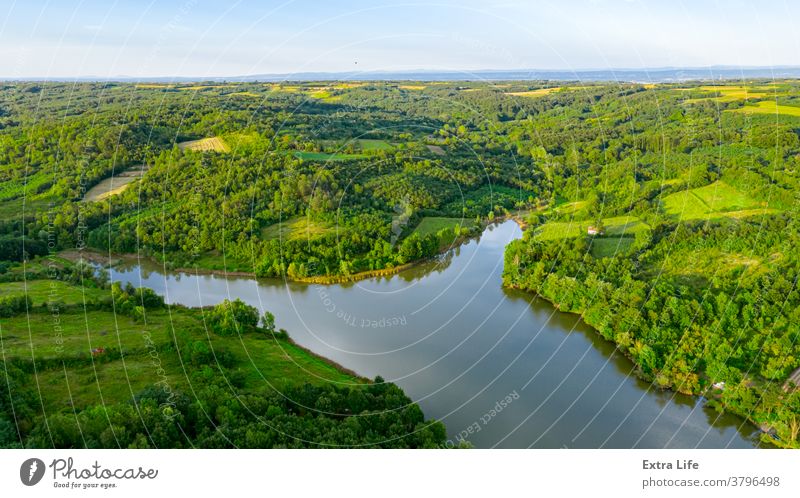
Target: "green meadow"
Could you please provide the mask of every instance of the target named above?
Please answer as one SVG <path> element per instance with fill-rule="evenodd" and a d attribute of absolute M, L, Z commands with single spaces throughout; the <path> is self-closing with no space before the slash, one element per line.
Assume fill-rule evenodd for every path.
<path fill-rule="evenodd" d="M 68 283 L 58 280 L 40 279 L 36 280 L 0 283 L 0 296 L 14 296 L 27 294 L 31 299 L 34 306 L 49 303 L 59 303 L 67 305 L 81 304 L 110 296 L 108 291 L 90 286 L 76 288 Z"/>
<path fill-rule="evenodd" d="M 747 114 L 767 114 L 787 116 L 800 117 L 800 107 L 784 105 L 779 105 L 775 100 L 767 100 L 765 101 L 760 101 L 752 105 L 746 105 L 740 108 L 729 110 L 732 112 Z"/>
<path fill-rule="evenodd" d="M 600 258 L 609 257 L 628 254 L 632 247 L 635 239 L 630 236 L 620 236 L 616 237 L 611 237 L 607 238 L 603 237 L 594 237 L 591 241 L 591 253 L 593 257 Z"/>
<path fill-rule="evenodd" d="M 335 233 L 335 227 L 327 223 L 319 221 L 311 220 L 308 217 L 302 216 L 269 225 L 262 230 L 262 238 L 265 240 L 277 239 L 286 240 L 300 240 L 313 239 L 329 233 Z"/>
<path fill-rule="evenodd" d="M 331 153 L 319 152 L 299 151 L 295 151 L 294 154 L 297 158 L 310 161 L 339 161 L 357 159 L 362 159 L 368 156 L 361 154 Z"/>
<path fill-rule="evenodd" d="M 245 388 L 275 387 L 293 385 L 362 382 L 339 367 L 293 344 L 290 340 L 252 332 L 241 336 L 220 336 L 207 329 L 202 310 L 179 307 L 147 311 L 145 320 L 136 319 L 124 314 L 81 307 L 69 307 L 56 312 L 37 306 L 28 313 L 0 319 L 0 344 L 5 361 L 37 361 L 36 383 L 47 413 L 54 413 L 69 408 L 79 409 L 92 405 L 126 402 L 143 389 L 165 380 L 171 388 L 192 392 L 185 366 L 199 348 L 219 357 L 230 355 L 239 367 L 231 382 Z M 68 302 L 79 302 L 85 289 L 64 284 L 63 293 L 73 293 L 63 299 Z M 30 298 L 37 299 L 38 294 L 34 292 Z"/>
<path fill-rule="evenodd" d="M 584 220 L 582 221 L 548 222 L 536 228 L 535 237 L 539 240 L 555 240 L 565 238 L 573 238 L 587 235 L 588 228 L 595 225 L 595 220 Z M 618 236 L 616 237 L 628 236 L 633 237 L 639 232 L 649 230 L 649 226 L 634 216 L 630 215 L 602 218 L 605 236 Z"/>
<path fill-rule="evenodd" d="M 453 231 L 456 226 L 470 228 L 475 225 L 475 221 L 458 218 L 438 217 L 424 217 L 413 231 L 421 237 L 424 237 L 430 234 L 435 234 L 443 229 L 447 229 Z"/>
<path fill-rule="evenodd" d="M 770 209 L 731 186 L 721 181 L 709 185 L 668 195 L 662 199 L 662 205 L 666 213 L 682 221 L 703 219 L 710 220 L 724 218 L 737 218 L 778 212 L 774 209 Z"/>

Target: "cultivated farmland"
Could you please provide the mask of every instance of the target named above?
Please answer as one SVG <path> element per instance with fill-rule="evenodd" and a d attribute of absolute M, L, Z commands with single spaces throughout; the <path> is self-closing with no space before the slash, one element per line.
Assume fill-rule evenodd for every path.
<path fill-rule="evenodd" d="M 208 152 L 212 151 L 217 152 L 229 152 L 230 150 L 226 143 L 220 137 L 211 137 L 202 139 L 183 142 L 179 143 L 178 146 L 181 150 L 187 150 L 203 152 Z"/>

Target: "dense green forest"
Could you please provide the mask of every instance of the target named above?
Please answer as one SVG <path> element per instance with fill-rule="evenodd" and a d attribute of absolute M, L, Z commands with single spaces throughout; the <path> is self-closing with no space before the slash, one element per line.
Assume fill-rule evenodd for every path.
<path fill-rule="evenodd" d="M 508 82 L 354 82 L 141 84 L 115 83 L 4 83 L 0 113 L 0 281 L 51 280 L 46 261 L 56 261 L 67 279 L 86 279 L 85 269 L 58 258 L 85 247 L 105 254 L 134 253 L 164 261 L 169 267 L 244 272 L 266 277 L 335 279 L 390 269 L 434 255 L 500 217 L 515 213 L 527 224 L 524 238 L 506 249 L 504 284 L 540 294 L 564 310 L 578 313 L 637 364 L 641 376 L 658 387 L 707 396 L 716 408 L 739 414 L 763 428 L 775 445 L 800 445 L 800 395 L 789 377 L 800 365 L 797 202 L 800 191 L 800 83 L 795 81 L 735 81 L 712 85 L 699 82 L 669 84 Z M 26 380 L 37 361 L 7 360 L 1 438 L 5 443 L 43 445 L 134 445 L 294 445 L 298 442 L 281 434 L 298 434 L 313 444 L 373 444 L 380 440 L 408 446 L 435 445 L 444 435 L 439 425 L 427 425 L 397 389 L 379 382 L 344 388 L 293 383 L 293 400 L 324 400 L 326 417 L 282 401 L 271 391 L 256 391 L 236 362 L 204 364 L 202 351 L 188 373 L 175 377 L 188 399 L 175 407 L 182 423 L 159 426 L 159 440 L 148 434 L 150 424 L 126 415 L 145 407 L 154 411 L 162 400 L 151 390 L 118 393 L 114 405 L 97 408 L 87 393 L 76 424 L 63 399 L 51 400 L 57 412 L 44 423 L 40 398 Z M 240 306 L 229 303 L 207 322 L 217 342 L 243 332 L 265 344 L 286 342 L 243 309 L 239 320 L 225 315 Z M 160 307 L 148 311 L 148 292 L 111 288 L 111 304 L 128 303 L 130 320 L 157 320 Z M 0 296 L 2 330 L 39 309 L 30 294 Z M 237 378 L 254 409 L 242 412 L 218 383 Z M 198 340 L 174 336 L 157 343 L 175 361 Z M 107 320 L 102 294 L 109 290 L 99 281 L 95 320 Z M 359 413 L 395 413 L 372 429 L 368 418 L 349 416 Z M 238 431 L 274 419 L 275 433 Z M 29 423 L 15 426 L 8 414 L 17 404 Z M 94 379 L 80 357 L 72 374 Z M 75 427 L 98 426 L 88 439 Z M 198 311 L 182 310 L 177 314 L 190 322 Z M 204 392 L 191 391 L 192 380 L 201 378 Z M 65 374 L 46 361 L 43 370 Z M 242 319 L 253 330 L 239 330 Z"/>
<path fill-rule="evenodd" d="M 711 406 L 742 415 L 761 428 L 771 444 L 796 447 L 800 444 L 800 393 L 790 376 L 800 365 L 800 295 L 797 288 L 800 265 L 797 255 L 800 233 L 797 218 L 800 103 L 795 83 L 740 82 L 720 87 L 683 85 L 679 88 L 659 87 L 612 101 L 598 101 L 590 118 L 575 109 L 563 128 L 538 123 L 529 138 L 544 137 L 540 158 L 552 187 L 551 204 L 528 215 L 529 228 L 523 239 L 510 244 L 506 251 L 504 285 L 538 293 L 564 311 L 577 313 L 634 361 L 641 376 L 657 387 L 708 396 Z"/>
<path fill-rule="evenodd" d="M 17 84 L 1 89 L 8 96 L 2 113 L 0 219 L 5 233 L 51 244 L 57 248 L 88 247 L 103 251 L 141 254 L 165 259 L 171 266 L 222 269 L 298 279 L 319 276 L 336 276 L 390 268 L 437 253 L 439 248 L 470 232 L 476 220 L 503 213 L 536 199 L 540 189 L 536 168 L 518 162 L 510 152 L 513 146 L 469 130 L 485 126 L 477 110 L 446 100 L 448 89 L 442 89 L 434 107 L 428 95 L 416 95 L 395 85 L 284 86 L 259 84 L 190 86 Z M 414 234 L 414 227 L 426 217 L 451 217 L 459 228 L 449 227 L 440 233 Z M 109 177 L 134 180 L 131 184 L 97 193 Z"/>

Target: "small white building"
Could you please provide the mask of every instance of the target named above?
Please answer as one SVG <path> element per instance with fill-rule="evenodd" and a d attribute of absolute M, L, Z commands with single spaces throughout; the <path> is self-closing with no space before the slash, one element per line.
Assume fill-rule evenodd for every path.
<path fill-rule="evenodd" d="M 602 230 L 597 227 L 593 226 L 589 226 L 587 230 L 588 235 L 597 235 L 602 234 Z"/>

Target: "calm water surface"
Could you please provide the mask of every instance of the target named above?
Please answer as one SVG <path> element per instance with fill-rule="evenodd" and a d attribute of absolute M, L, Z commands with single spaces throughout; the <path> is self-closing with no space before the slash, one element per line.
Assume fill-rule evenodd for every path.
<path fill-rule="evenodd" d="M 634 377 L 631 363 L 575 316 L 561 313 L 548 304 L 528 294 L 501 288 L 502 256 L 505 245 L 522 234 L 514 221 L 488 228 L 479 240 L 474 240 L 431 262 L 392 276 L 349 284 L 325 286 L 288 283 L 284 281 L 173 273 L 151 263 L 111 269 L 112 280 L 153 288 L 170 302 L 202 307 L 235 297 L 276 315 L 277 325 L 288 330 L 292 338 L 300 344 L 369 378 L 379 375 L 401 386 L 423 409 L 427 416 L 443 420 L 453 441 L 463 437 L 477 447 L 585 447 L 590 448 L 755 447 L 757 431 L 734 416 L 721 416 L 704 406 L 701 399 L 654 390 Z"/>

